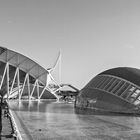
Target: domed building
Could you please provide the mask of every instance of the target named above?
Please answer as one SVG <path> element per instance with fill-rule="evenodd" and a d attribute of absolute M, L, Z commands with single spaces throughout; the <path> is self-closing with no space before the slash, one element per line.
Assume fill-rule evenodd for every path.
<path fill-rule="evenodd" d="M 115 68 L 107 70 L 99 74 L 92 79 L 79 93 L 75 102 L 75 107 L 80 108 L 87 108 L 97 110 L 110 112 L 127 113 L 140 113 L 140 70 L 138 69 L 126 67 L 117 67 L 119 68 Z"/>

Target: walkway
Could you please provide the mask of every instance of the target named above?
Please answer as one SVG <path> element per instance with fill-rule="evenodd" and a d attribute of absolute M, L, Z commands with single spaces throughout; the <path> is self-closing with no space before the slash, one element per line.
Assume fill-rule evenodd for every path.
<path fill-rule="evenodd" d="M 2 124 L 3 128 L 2 126 L 2 132 L 0 140 L 17 140 L 13 137 L 12 136 L 12 128 L 11 124 L 10 119 L 9 117 L 4 116 L 4 108 L 2 111 Z"/>

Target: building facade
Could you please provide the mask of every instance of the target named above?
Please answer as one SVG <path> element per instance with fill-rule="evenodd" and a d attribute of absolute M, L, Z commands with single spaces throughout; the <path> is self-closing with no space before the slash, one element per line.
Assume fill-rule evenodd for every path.
<path fill-rule="evenodd" d="M 79 93 L 75 102 L 75 106 L 78 108 L 82 108 L 86 109 L 86 108 L 99 110 L 102 111 L 112 112 L 125 113 L 140 113 L 140 71 L 139 69 L 124 67 L 120 67 L 118 68 L 114 68 L 103 72 L 94 77 Z"/>

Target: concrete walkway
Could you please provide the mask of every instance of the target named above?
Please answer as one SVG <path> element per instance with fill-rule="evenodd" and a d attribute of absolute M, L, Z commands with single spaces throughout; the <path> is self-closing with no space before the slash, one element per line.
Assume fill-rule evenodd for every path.
<path fill-rule="evenodd" d="M 13 132 L 11 124 L 10 119 L 9 117 L 4 116 L 4 108 L 2 111 L 2 131 L 0 140 L 15 140 L 17 139 L 12 136 L 12 132 Z"/>

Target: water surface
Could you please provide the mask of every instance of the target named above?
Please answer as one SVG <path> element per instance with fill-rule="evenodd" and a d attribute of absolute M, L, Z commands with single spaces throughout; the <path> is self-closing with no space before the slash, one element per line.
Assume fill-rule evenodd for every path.
<path fill-rule="evenodd" d="M 88 112 L 88 113 L 83 111 L 81 112 L 75 110 L 73 104 L 67 103 L 57 102 L 54 100 L 50 100 L 48 101 L 39 101 L 41 102 L 35 101 L 19 101 L 21 102 L 15 101 L 11 101 L 10 103 L 10 107 L 12 111 L 19 129 L 23 138 L 23 139 L 30 140 L 140 140 L 140 119 L 139 117 L 131 116 L 127 116 L 105 115 L 99 115 Z"/>

